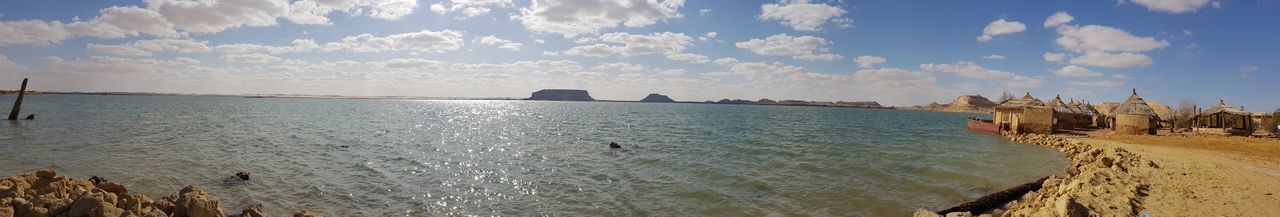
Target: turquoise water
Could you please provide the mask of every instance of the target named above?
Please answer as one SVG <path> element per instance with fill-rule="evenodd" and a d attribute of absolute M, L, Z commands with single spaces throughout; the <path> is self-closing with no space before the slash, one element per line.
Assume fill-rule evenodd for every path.
<path fill-rule="evenodd" d="M 0 176 L 52 167 L 76 179 L 96 175 L 128 184 L 132 192 L 156 196 L 173 194 L 187 184 L 197 185 L 221 198 L 224 210 L 238 210 L 250 203 L 263 203 L 269 213 L 279 215 L 308 208 L 328 216 L 439 216 L 443 215 L 562 216 L 752 216 L 777 215 L 858 216 L 908 215 L 915 207 L 944 208 L 1000 189 L 1059 172 L 1068 162 L 1057 151 L 966 132 L 963 114 L 889 110 L 735 105 L 578 102 L 359 100 L 331 99 L 255 99 L 224 97 L 44 95 L 26 98 L 24 113 L 39 113 L 37 120 L 4 123 L 0 133 Z M 246 183 L 227 179 L 240 170 L 251 170 L 255 177 Z M 6 95 L 0 101 L 6 110 L 14 98 Z M 619 142 L 625 149 L 609 150 L 608 142 Z"/>

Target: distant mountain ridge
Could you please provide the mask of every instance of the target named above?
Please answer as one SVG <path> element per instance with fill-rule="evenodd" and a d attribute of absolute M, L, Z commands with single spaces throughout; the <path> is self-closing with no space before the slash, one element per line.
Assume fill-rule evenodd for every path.
<path fill-rule="evenodd" d="M 937 104 L 936 102 L 925 106 L 915 106 L 911 109 L 934 111 L 950 112 L 973 113 L 989 113 L 993 111 L 997 103 L 990 100 L 980 95 L 963 95 L 958 97 L 950 103 L 946 104 Z"/>

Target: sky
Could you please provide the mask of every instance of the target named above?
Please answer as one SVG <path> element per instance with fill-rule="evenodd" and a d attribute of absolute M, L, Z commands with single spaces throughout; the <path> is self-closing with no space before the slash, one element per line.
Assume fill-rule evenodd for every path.
<path fill-rule="evenodd" d="M 994 100 L 1004 91 L 1049 99 L 1055 96 L 1098 103 L 1122 101 L 1135 88 L 1142 97 L 1172 105 L 1186 98 L 1207 108 L 1221 99 L 1253 111 L 1271 111 L 1280 106 L 1280 53 L 1280 12 L 1272 0 L 968 1 L 885 0 L 881 1 L 615 0 L 147 0 L 143 1 L 0 1 L 0 75 L 1 89 L 15 89 L 20 78 L 32 78 L 32 89 L 48 91 L 105 91 L 224 94 L 297 94 L 375 96 L 483 97 L 526 97 L 535 90 L 554 88 L 586 89 L 597 99 L 638 100 L 650 93 L 661 93 L 681 101 L 764 98 L 836 101 L 877 101 L 885 105 L 906 106 L 948 102 L 959 95 L 980 94 Z"/>

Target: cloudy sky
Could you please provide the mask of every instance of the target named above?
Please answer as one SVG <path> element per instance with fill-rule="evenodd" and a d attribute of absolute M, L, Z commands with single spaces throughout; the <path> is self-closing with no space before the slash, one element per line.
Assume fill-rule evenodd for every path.
<path fill-rule="evenodd" d="M 945 102 L 961 94 L 982 94 L 994 99 L 1001 91 L 1030 92 L 1040 97 L 1084 98 L 1094 102 L 1123 100 L 1134 87 L 1145 97 L 1173 104 L 1180 99 L 1194 99 L 1206 106 L 1220 98 L 1255 111 L 1279 108 L 1280 12 L 1272 0 L 971 1 L 922 1 L 900 0 L 865 1 L 611 0 L 147 0 L 143 1 L 0 1 L 0 81 L 14 85 L 23 77 L 32 77 L 34 89 L 53 91 L 117 91 L 244 94 L 257 93 L 477 97 L 526 97 L 532 91 L 547 88 L 581 88 L 600 99 L 637 100 L 649 93 L 664 93 L 678 100 L 743 99 L 872 100 L 899 106 Z"/>

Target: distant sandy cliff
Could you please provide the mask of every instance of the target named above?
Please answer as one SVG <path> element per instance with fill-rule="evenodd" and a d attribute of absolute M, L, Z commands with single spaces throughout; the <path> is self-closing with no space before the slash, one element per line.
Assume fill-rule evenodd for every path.
<path fill-rule="evenodd" d="M 988 113 L 992 112 L 997 103 L 994 102 L 980 95 L 963 95 L 958 97 L 950 103 L 946 104 L 942 104 L 932 103 L 928 105 L 911 107 L 910 109 L 920 110 L 967 113 Z"/>

